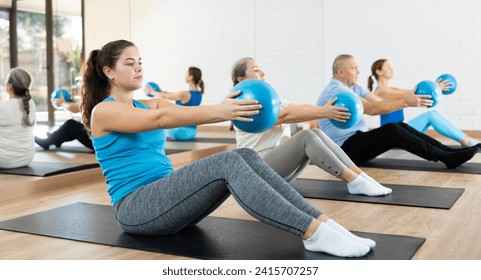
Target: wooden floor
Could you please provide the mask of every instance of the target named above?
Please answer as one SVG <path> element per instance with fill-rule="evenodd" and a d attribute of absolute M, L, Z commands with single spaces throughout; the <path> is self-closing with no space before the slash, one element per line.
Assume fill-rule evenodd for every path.
<path fill-rule="evenodd" d="M 311 203 L 341 224 L 351 230 L 391 234 L 407 235 L 427 238 L 425 242 L 412 259 L 423 260 L 481 260 L 481 179 L 481 175 L 372 169 L 364 169 L 367 173 L 382 183 L 392 183 L 412 185 L 424 185 L 440 187 L 465 188 L 465 192 L 451 209 L 447 210 L 348 202 L 314 199 L 308 199 Z M 85 202 L 109 205 L 110 200 L 106 191 L 106 184 L 99 168 L 42 178 L 26 176 L 0 174 L 0 221 L 38 212 L 78 202 Z M 171 260 L 186 259 L 181 257 L 79 242 L 0 230 L 0 259 L 7 260 L 45 259 L 52 260 L 66 259 L 70 260 L 89 259 L 167 259 Z M 192 161 L 222 150 L 233 149 L 235 145 L 216 144 L 218 145 L 195 146 L 197 150 L 171 155 L 174 166 L 178 168 Z M 45 161 L 86 162 L 96 161 L 93 154 L 82 153 L 55 152 L 37 152 L 36 159 Z M 211 215 L 215 216 L 254 220 L 230 198 Z M 310 166 L 301 174 L 302 178 L 319 178 L 334 179 L 330 175 L 316 167 Z M 233 135 L 226 131 L 201 132 L 201 136 L 225 137 Z M 481 154 L 477 154 L 472 162 L 481 162 Z M 454 143 L 440 137 L 440 140 L 448 144 Z"/>

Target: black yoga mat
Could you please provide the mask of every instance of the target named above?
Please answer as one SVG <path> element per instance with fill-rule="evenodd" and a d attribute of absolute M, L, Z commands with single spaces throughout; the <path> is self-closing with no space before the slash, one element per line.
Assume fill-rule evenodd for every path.
<path fill-rule="evenodd" d="M 382 184 L 392 189 L 392 193 L 386 196 L 373 197 L 362 195 L 355 195 L 348 193 L 346 183 L 339 181 L 307 179 L 303 179 L 297 178 L 291 185 L 303 196 L 309 198 L 315 198 L 348 201 L 407 206 L 446 209 L 450 209 L 465 190 L 462 188 L 444 188 L 424 186 L 410 186 L 394 184 Z"/>
<path fill-rule="evenodd" d="M 29 166 L 10 169 L 0 169 L 0 173 L 7 174 L 23 175 L 32 176 L 38 176 L 42 177 L 77 171 L 93 168 L 99 167 L 99 163 L 69 163 L 47 162 L 33 162 L 28 165 Z"/>
<path fill-rule="evenodd" d="M 465 147 L 459 144 L 455 145 L 449 145 L 443 144 L 446 146 L 450 148 L 457 149 L 465 148 Z M 393 147 L 392 149 L 406 151 L 398 147 Z"/>
<path fill-rule="evenodd" d="M 236 143 L 236 139 L 234 138 L 213 138 L 201 137 L 197 137 L 193 139 L 189 140 L 174 140 L 168 137 L 167 140 L 167 141 L 178 142 L 193 142 L 212 143 L 224 143 L 229 144 Z"/>
<path fill-rule="evenodd" d="M 35 150 L 38 152 L 58 152 L 77 153 L 94 153 L 94 150 L 88 148 L 84 146 L 73 146 L 75 145 L 70 146 L 66 146 L 62 145 L 62 147 L 58 148 L 52 148 L 49 150 L 45 150 L 40 147 L 35 147 Z"/>
<path fill-rule="evenodd" d="M 132 235 L 125 233 L 120 229 L 115 220 L 113 210 L 111 206 L 82 203 L 77 203 L 1 222 L 0 229 L 19 232 L 99 244 L 201 259 L 233 260 L 264 259 L 274 260 L 287 259 L 341 259 L 330 255 L 306 251 L 303 246 L 301 238 L 260 222 L 214 217 L 207 217 L 195 226 L 183 230 L 175 235 L 169 236 L 155 237 Z M 424 242 L 425 238 L 405 236 L 355 232 L 360 236 L 371 238 L 377 242 L 375 249 L 360 259 L 390 259 L 401 260 L 410 259 Z"/>
<path fill-rule="evenodd" d="M 441 172 L 456 173 L 477 174 L 481 174 L 481 163 L 467 162 L 458 167 L 454 169 L 449 169 L 441 162 L 435 162 L 424 160 L 411 160 L 403 159 L 381 158 L 377 158 L 358 165 L 358 166 L 363 167 L 386 169 L 406 170 L 421 171 L 428 171 Z"/>
<path fill-rule="evenodd" d="M 191 149 L 175 149 L 171 148 L 173 149 L 165 149 L 165 153 L 166 155 L 171 154 L 178 153 L 182 152 L 191 151 Z"/>
<path fill-rule="evenodd" d="M 60 148 L 54 148 L 49 150 L 49 152 L 64 152 L 83 153 L 94 153 L 94 150 L 92 150 L 86 147 L 82 146 L 63 146 Z M 166 148 L 165 151 L 166 154 L 181 153 L 179 152 L 191 151 L 191 149 L 170 148 Z M 35 150 L 42 151 L 46 151 L 39 147 Z"/>

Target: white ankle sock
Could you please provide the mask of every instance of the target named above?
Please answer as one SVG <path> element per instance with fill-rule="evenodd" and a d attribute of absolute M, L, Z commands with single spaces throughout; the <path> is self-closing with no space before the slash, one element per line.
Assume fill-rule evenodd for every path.
<path fill-rule="evenodd" d="M 463 146 L 468 147 L 474 146 L 480 143 L 480 142 L 473 138 L 469 138 L 469 139 L 466 144 L 463 144 Z"/>
<path fill-rule="evenodd" d="M 335 230 L 325 223 L 322 223 L 316 231 L 313 236 L 308 239 L 303 241 L 305 249 L 311 251 L 328 253 L 329 254 L 340 257 L 358 257 L 363 256 L 370 251 L 369 247 L 361 243 L 357 242 L 350 238 L 349 238 Z"/>
<path fill-rule="evenodd" d="M 392 189 L 386 187 L 381 184 L 364 172 L 363 172 L 359 175 L 361 176 L 365 179 L 372 183 L 373 184 L 377 186 L 381 189 L 384 189 L 389 195 L 392 191 Z"/>
<path fill-rule="evenodd" d="M 389 194 L 392 190 L 383 186 L 371 179 L 375 182 L 371 182 L 368 178 L 364 178 L 363 173 L 360 174 L 354 181 L 347 183 L 347 185 L 349 193 L 354 194 L 360 194 L 368 196 L 380 196 Z"/>
<path fill-rule="evenodd" d="M 331 219 L 330 219 L 325 223 L 335 230 L 348 237 L 369 247 L 372 249 L 376 246 L 376 242 L 373 240 L 367 238 L 363 238 L 356 235 L 355 235 L 338 223 Z"/>

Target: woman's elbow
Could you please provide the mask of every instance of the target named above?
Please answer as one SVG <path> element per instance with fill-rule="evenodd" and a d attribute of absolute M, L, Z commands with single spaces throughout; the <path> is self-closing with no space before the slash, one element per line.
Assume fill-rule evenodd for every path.
<path fill-rule="evenodd" d="M 157 130 L 158 129 L 165 129 L 170 128 L 172 127 L 170 122 L 166 116 L 160 115 L 158 116 L 156 116 L 151 122 Z"/>

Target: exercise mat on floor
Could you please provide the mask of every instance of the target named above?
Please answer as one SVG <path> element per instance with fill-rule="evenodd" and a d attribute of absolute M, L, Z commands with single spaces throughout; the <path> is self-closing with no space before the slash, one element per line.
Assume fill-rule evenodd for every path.
<path fill-rule="evenodd" d="M 112 206 L 83 203 L 76 203 L 65 206 L 1 222 L 0 229 L 45 236 L 105 245 L 200 259 L 223 260 L 258 260 L 305 259 L 314 260 L 341 259 L 330 255 L 306 251 L 300 237 L 294 235 L 260 222 L 208 216 L 198 224 L 183 230 L 174 235 L 157 237 L 132 235 L 123 232 L 119 227 L 114 217 Z M 410 259 L 424 242 L 425 238 L 407 236 L 357 232 L 353 232 L 361 236 L 370 238 L 376 241 L 377 245 L 375 249 L 360 259 L 386 259 L 403 260 Z"/>
<path fill-rule="evenodd" d="M 392 189 L 392 193 L 385 196 L 370 196 L 350 194 L 347 189 L 346 183 L 341 181 L 310 179 L 304 179 L 298 178 L 291 184 L 301 195 L 307 198 L 313 198 L 346 201 L 371 203 L 395 205 L 445 209 L 450 209 L 465 190 L 462 188 L 446 188 L 423 186 L 415 186 L 392 184 L 383 184 L 384 186 Z"/>
<path fill-rule="evenodd" d="M 31 162 L 28 166 L 16 168 L 8 169 L 0 169 L 0 173 L 5 174 L 23 175 L 30 176 L 37 176 L 42 177 L 61 174 L 93 168 L 99 167 L 99 163 L 73 163 L 51 162 Z"/>
<path fill-rule="evenodd" d="M 467 162 L 454 169 L 449 169 L 441 162 L 435 162 L 424 160 L 393 159 L 389 158 L 377 158 L 358 165 L 360 167 L 370 168 L 389 169 L 401 170 L 424 171 L 443 172 L 454 173 L 477 174 L 481 174 L 481 163 L 471 162 Z"/>
<path fill-rule="evenodd" d="M 234 138 L 213 138 L 201 137 L 197 137 L 193 139 L 189 140 L 174 140 L 168 137 L 167 140 L 167 141 L 178 142 L 193 142 L 212 143 L 224 143 L 229 144 L 236 143 L 236 139 Z"/>
<path fill-rule="evenodd" d="M 167 148 L 169 149 L 165 149 L 165 154 L 167 155 L 171 154 L 184 152 L 189 151 L 191 151 L 191 149 L 179 149 Z"/>

